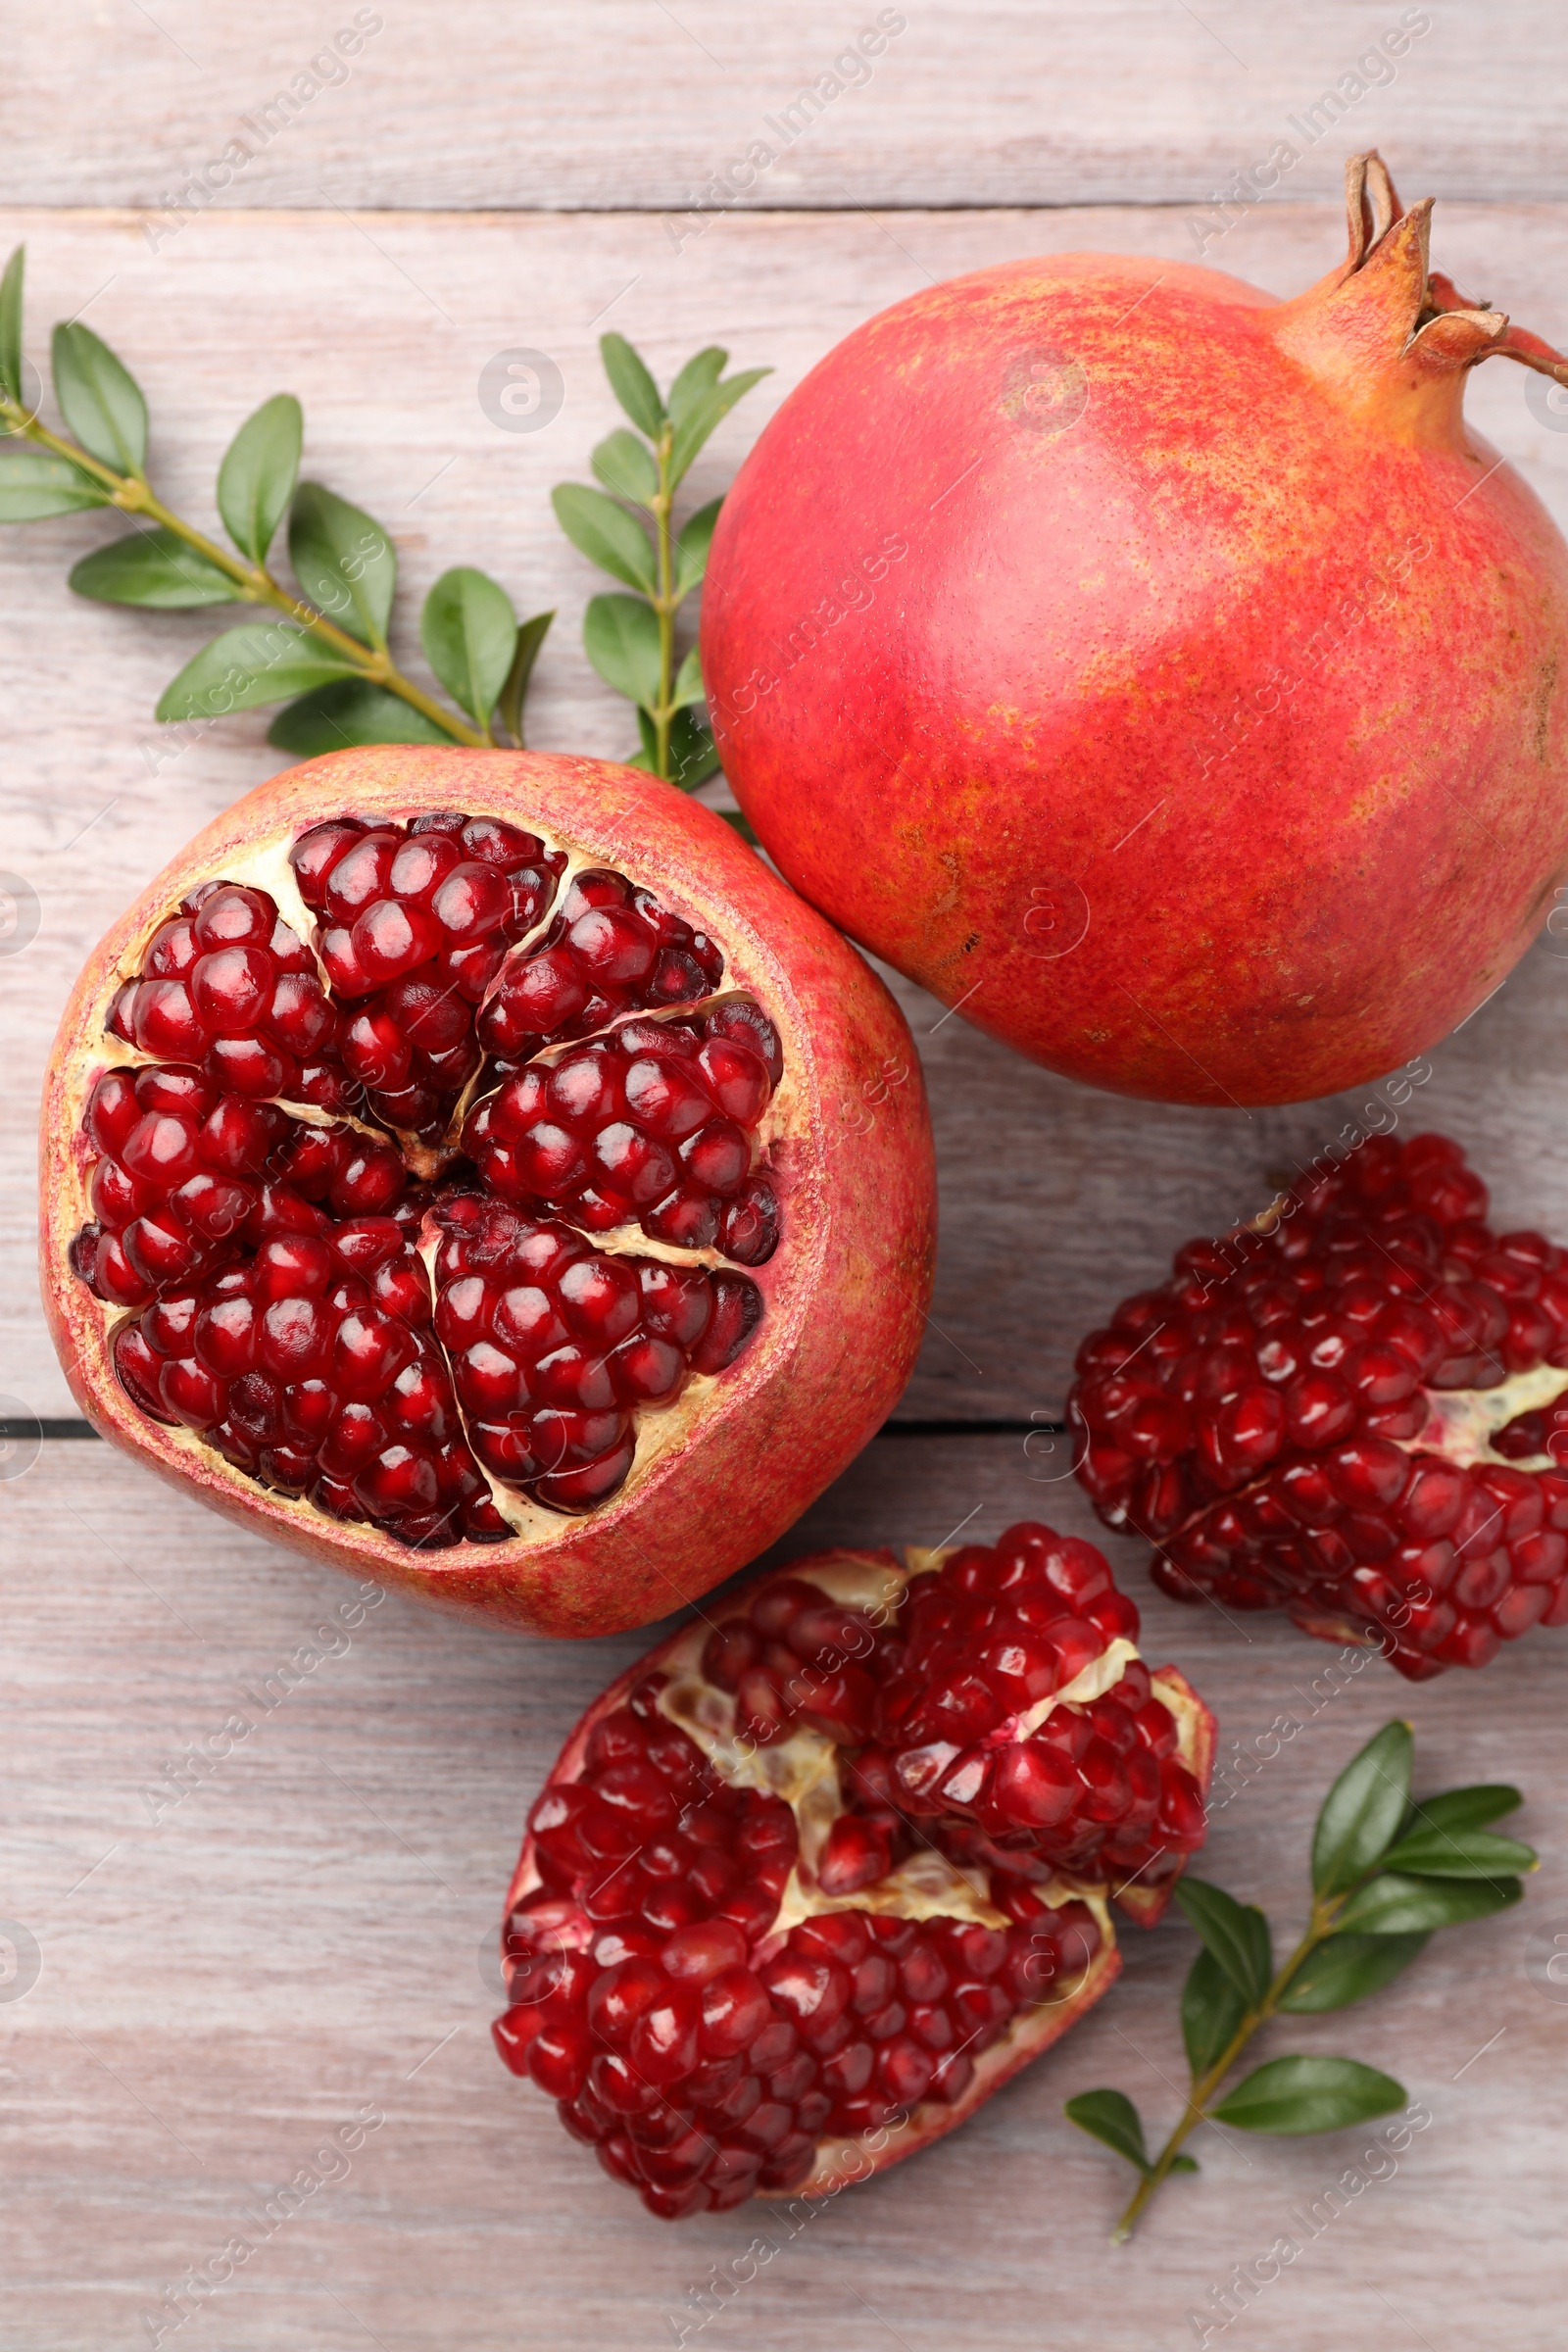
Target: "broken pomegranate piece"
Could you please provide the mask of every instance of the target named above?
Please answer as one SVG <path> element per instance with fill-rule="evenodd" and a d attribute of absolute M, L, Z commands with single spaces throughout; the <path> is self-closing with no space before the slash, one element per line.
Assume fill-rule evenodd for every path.
<path fill-rule="evenodd" d="M 391 750 L 344 756 L 276 779 L 217 821 L 110 934 L 83 975 L 62 1026 L 44 1117 L 45 1290 L 68 1375 L 99 1425 L 212 1500 L 361 1574 L 416 1552 L 503 1554 L 437 1589 L 520 1621 L 579 1632 L 662 1613 L 770 1542 L 877 1426 L 912 1361 L 929 1276 L 932 1201 L 929 1140 L 917 1088 L 905 1118 L 840 1136 L 837 1123 L 908 1037 L 865 967 L 708 812 L 629 772 L 531 755 L 447 756 Z M 557 1545 L 552 1523 L 564 1516 L 614 1528 L 606 1544 Z M 652 1522 L 634 1531 L 624 1498 L 648 1493 Z"/>
<path fill-rule="evenodd" d="M 574 1732 L 534 1810 L 508 1904 L 503 1953 L 512 2003 L 494 2029 L 502 2059 L 557 2099 L 563 2123 L 657 2214 L 672 2220 L 763 2194 L 817 2194 L 911 2153 L 956 2124 L 1089 2008 L 1120 1970 L 1107 1897 L 1152 1925 L 1201 1830 L 1213 1721 L 1173 1668 L 1151 1677 L 1132 1645 L 1138 1620 L 1094 1550 L 1027 1525 L 960 1553 L 836 1553 L 800 1561 L 744 1589 L 727 1611 L 685 1628 L 612 1685 Z M 973 1604 L 980 1590 L 1019 1591 L 1015 1563 L 1060 1560 L 1099 1562 L 1101 1627 L 1054 1614 L 1092 1636 L 1082 1657 L 1064 1643 L 1054 1693 L 1021 1715 L 1090 1724 L 1070 1803 L 1054 1824 L 1070 1868 L 1014 1821 L 992 1842 L 969 1812 L 910 1798 L 878 1725 L 907 1718 L 908 1674 L 940 1618 L 949 1661 L 984 1674 L 995 1628 Z M 1091 1745 L 1109 1749 L 1111 1702 L 1132 1726 L 1121 1753 L 1182 1757 L 1181 1835 L 1161 1845 L 1154 1804 L 1112 1833 Z M 1027 1753 L 1028 1734 L 1007 1742 L 998 1722 L 999 1752 Z"/>
<path fill-rule="evenodd" d="M 1534 1624 L 1568 1624 L 1568 1254 L 1533 1231 L 1494 1234 L 1487 1223 L 1488 1192 L 1451 1140 L 1374 1138 L 1277 1202 L 1257 1223 L 1181 1250 L 1169 1284 L 1130 1299 L 1081 1348 L 1069 1417 L 1087 1440 L 1078 1474 L 1104 1522 L 1155 1544 L 1154 1581 L 1178 1599 L 1211 1596 L 1229 1609 L 1285 1607 L 1303 1629 L 1332 1641 L 1375 1643 L 1405 1677 L 1422 1680 L 1454 1665 L 1482 1666 Z"/>

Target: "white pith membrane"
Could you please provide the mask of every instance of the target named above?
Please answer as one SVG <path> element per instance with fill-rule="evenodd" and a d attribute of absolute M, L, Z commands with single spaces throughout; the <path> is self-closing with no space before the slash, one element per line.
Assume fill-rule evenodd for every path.
<path fill-rule="evenodd" d="M 486 1464 L 474 1446 L 448 1351 L 431 1325 L 430 1337 L 446 1368 L 458 1427 L 497 1509 L 518 1539 L 538 1544 L 559 1538 L 564 1517 L 594 1515 L 633 1494 L 664 1458 L 684 1446 L 724 1375 L 688 1370 L 678 1394 L 665 1405 L 627 1405 L 635 1433 L 634 1458 L 623 1482 L 604 1501 L 579 1514 L 550 1509 L 508 1486 Z M 88 1187 L 99 1155 L 86 1137 L 82 1115 L 95 1083 L 108 1069 L 172 1067 L 172 1057 L 145 1051 L 108 1029 L 108 1016 L 122 985 L 140 977 L 151 941 L 177 912 L 177 901 L 152 915 L 122 955 L 80 1027 L 85 1040 L 64 1063 L 64 1088 L 76 1108 L 70 1164 L 58 1174 L 70 1197 L 68 1227 L 74 1233 L 94 1220 Z M 264 891 L 311 956 L 327 1000 L 338 1009 L 357 1001 L 339 995 L 313 941 L 318 920 L 304 901 L 289 854 L 314 826 L 337 821 L 334 810 L 189 879 L 186 895 L 211 880 Z M 439 1151 L 395 1126 L 281 1097 L 261 1099 L 304 1125 L 347 1130 L 398 1150 L 413 1183 L 432 1176 L 455 1159 L 464 1123 L 475 1103 L 506 1082 L 489 1053 L 454 1102 Z M 514 1211 L 527 1220 L 561 1223 L 603 1255 L 662 1260 L 676 1267 L 741 1273 L 763 1294 L 763 1315 L 746 1348 L 760 1337 L 769 1311 L 766 1276 L 778 1257 L 754 1267 L 727 1258 L 716 1246 L 689 1249 L 649 1235 L 635 1222 L 597 1231 L 574 1224 L 568 1208 L 546 1203 Z M 785 1207 L 792 1190 L 789 1145 L 809 1123 L 801 1074 L 787 1054 L 778 1080 L 753 1128 L 753 1173 L 765 1172 Z M 674 1022 L 697 1018 L 733 1000 L 765 1005 L 755 989 L 729 982 L 730 947 L 723 941 L 726 978 L 707 994 L 676 1004 L 619 1011 L 600 1028 L 545 1046 L 517 1067 L 543 1067 L 633 1022 Z M 513 971 L 541 946 L 577 874 L 606 871 L 605 863 L 531 821 L 528 828 L 549 853 L 566 859 L 537 922 L 509 948 L 473 1013 L 474 1021 Z M 227 1459 L 201 1433 L 178 1421 L 151 1421 L 163 1438 L 203 1469 L 309 1524 L 324 1516 L 309 1496 L 267 1485 Z M 150 1421 L 112 1371 L 115 1336 L 146 1311 L 100 1298 L 86 1282 L 74 1275 L 80 1299 L 96 1309 L 110 1377 L 134 1412 Z M 446 1236 L 428 1211 L 410 1240 L 424 1269 L 435 1308 L 434 1261 Z M 370 819 L 374 826 L 406 827 L 427 810 L 415 805 Z M 515 816 L 486 809 L 480 797 L 466 813 L 514 825 Z M 470 1189 L 488 1204 L 515 1208 L 475 1179 Z M 347 1523 L 375 1535 L 386 1532 L 369 1514 Z M 632 887 L 660 888 L 619 865 Z M 447 1550 L 492 1549 L 462 1538 Z"/>
<path fill-rule="evenodd" d="M 754 1950 L 753 1965 L 769 1959 L 795 1927 L 831 1912 L 878 1912 L 917 1922 L 944 1917 L 1004 1931 L 1013 1923 L 990 1902 L 986 1871 L 961 1866 L 927 1843 L 872 1885 L 835 1898 L 815 1884 L 814 1865 L 834 1821 L 845 1809 L 839 1782 L 840 1744 L 798 1721 L 788 1737 L 764 1745 L 745 1746 L 734 1739 L 737 1699 L 704 1678 L 701 1657 L 713 1621 L 700 1616 L 647 1664 L 669 1678 L 657 1699 L 657 1709 L 689 1738 L 723 1780 L 784 1800 L 795 1815 L 801 1847 L 770 1930 Z M 1102 1939 L 1087 1969 L 1054 1999 L 1018 2010 L 999 2037 L 974 2059 L 974 2081 L 954 2104 L 923 2100 L 910 2113 L 908 2145 L 918 2147 L 965 2119 L 1003 2078 L 1055 2039 L 1106 1990 L 1122 1966 L 1108 1904 L 1113 1886 L 1055 1873 L 1029 1880 L 1030 1890 L 1053 1911 L 1074 1900 L 1089 1906 Z M 858 1553 L 791 1565 L 788 1574 L 820 1590 L 827 1598 L 887 1623 L 914 1578 L 940 1571 L 953 1550 L 908 1547 L 902 1567 Z M 1069 1683 L 1005 1727 L 1005 1737 L 1026 1740 L 1056 1706 L 1092 1701 L 1115 1687 L 1138 1648 L 1118 1636 Z M 1151 1680 L 1177 1728 L 1179 1761 L 1206 1786 L 1200 1704 L 1180 1675 L 1163 1669 Z M 808 2197 L 847 2178 L 858 2138 L 823 2136 L 810 2174 L 788 2189 L 757 2191 L 764 2197 Z M 509 1909 L 544 1884 L 534 1869 L 518 1877 Z"/>

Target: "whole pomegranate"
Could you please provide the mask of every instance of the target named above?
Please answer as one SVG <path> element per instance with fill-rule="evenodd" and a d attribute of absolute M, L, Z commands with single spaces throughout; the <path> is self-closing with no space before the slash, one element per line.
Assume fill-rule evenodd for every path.
<path fill-rule="evenodd" d="M 891 2165 L 952 2129 L 1081 2016 L 1120 1971 L 1107 1899 L 1153 1925 L 1188 1853 L 1201 1843 L 1214 1721 L 1173 1667 L 1151 1674 L 1134 1647 L 1139 1619 L 1094 1547 L 1024 1523 L 987 1548 L 820 1554 L 756 1580 L 639 1661 L 595 1702 L 568 1740 L 535 1808 L 507 1902 L 502 1954 L 512 2003 L 493 2029 L 503 2060 L 558 2099 L 562 2122 L 663 2219 L 730 2207 L 757 2193 L 819 2195 Z M 950 1763 L 932 1776 L 933 1737 Z M 956 1731 L 970 1761 L 953 1769 Z"/>
<path fill-rule="evenodd" d="M 1229 1610 L 1285 1607 L 1303 1629 L 1337 1642 L 1374 1642 L 1404 1676 L 1422 1680 L 1454 1665 L 1480 1667 L 1535 1624 L 1568 1624 L 1568 1254 L 1536 1232 L 1493 1233 L 1486 1189 L 1446 1137 L 1374 1138 L 1277 1200 L 1255 1223 L 1181 1250 L 1169 1284 L 1127 1300 L 1080 1348 L 1068 1418 L 1084 1435 L 1079 1476 L 1104 1522 L 1155 1544 L 1154 1582 L 1177 1599 L 1215 1598 Z"/>
<path fill-rule="evenodd" d="M 72 995 L 51 1064 L 42 1134 L 43 1285 L 52 1331 L 75 1396 L 101 1432 L 214 1506 L 309 1555 L 539 1631 L 577 1635 L 636 1625 L 708 1589 L 775 1538 L 870 1437 L 902 1391 L 921 1336 L 933 1242 L 933 1162 L 917 1061 L 900 1013 L 866 964 L 707 810 L 639 772 L 563 757 L 398 748 L 335 755 L 275 777 L 198 835 L 99 945 Z"/>
<path fill-rule="evenodd" d="M 1196 266 L 1086 253 L 1008 263 L 914 295 L 854 331 L 796 390 L 761 436 L 723 505 L 706 580 L 701 650 L 716 740 L 741 806 L 787 878 L 854 936 L 1003 1041 L 1066 1075 L 1129 1095 L 1197 1102 L 1274 1102 L 1320 1096 L 1386 1071 L 1444 1034 L 1499 984 L 1543 920 L 1568 852 L 1568 550 L 1532 492 L 1463 422 L 1467 369 L 1498 353 L 1568 383 L 1568 362 L 1428 269 L 1429 202 L 1405 212 L 1373 155 L 1348 167 L 1349 256 L 1312 290 L 1287 303 Z"/>

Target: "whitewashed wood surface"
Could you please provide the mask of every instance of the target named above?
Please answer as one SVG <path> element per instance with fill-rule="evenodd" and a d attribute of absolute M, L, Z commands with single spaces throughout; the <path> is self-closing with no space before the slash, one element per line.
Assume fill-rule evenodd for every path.
<path fill-rule="evenodd" d="M 424 2352 L 734 2346 L 1126 2352 L 1196 2342 L 1185 2317 L 1355 2160 L 1365 2137 L 1203 2146 L 1204 2179 L 1175 2184 L 1131 2249 L 1106 2245 L 1122 2169 L 1061 2120 L 1065 2095 L 1114 2082 L 1161 2124 L 1174 2112 L 1184 1927 L 1131 1938 L 1123 1984 L 1070 2038 L 937 2150 L 823 2210 L 709 2324 L 689 2297 L 757 2234 L 751 2210 L 674 2230 L 653 2222 L 492 2058 L 481 1958 L 531 1797 L 578 1710 L 641 1642 L 536 1643 L 383 1600 L 344 1643 L 316 1636 L 352 1590 L 180 1503 L 99 1445 L 51 1442 L 4 1461 L 0 1685 L 10 1787 L 0 1838 L 0 1914 L 36 1939 L 41 1973 L 20 1999 L 0 1981 L 0 2352 L 101 2352 L 149 2343 L 148 2313 L 368 2101 L 387 2120 L 227 2291 L 162 2340 L 187 2352 Z M 998 258 L 1069 245 L 1189 257 L 1189 212 L 1400 16 L 1392 4 L 924 8 L 746 202 L 676 242 L 661 219 L 876 13 L 610 0 L 574 11 L 392 8 L 360 62 L 175 237 L 127 207 L 154 205 L 354 14 L 104 5 L 7 24 L 0 187 L 0 240 L 28 239 L 33 348 L 81 306 L 149 390 L 158 474 L 178 506 L 204 513 L 221 446 L 261 396 L 287 385 L 306 401 L 309 467 L 387 520 L 400 544 L 404 651 L 424 586 L 453 561 L 494 569 L 524 611 L 562 607 L 533 706 L 533 741 L 614 755 L 628 733 L 576 644 L 591 574 L 557 533 L 546 500 L 612 421 L 593 344 L 613 323 L 666 374 L 702 340 L 779 370 L 714 438 L 691 488 L 711 496 L 787 387 L 858 318 L 922 284 Z M 1311 1691 L 1334 1654 L 1270 1619 L 1237 1628 L 1151 1593 L 1137 1545 L 1108 1545 L 1164 1656 L 1181 1661 L 1220 1712 L 1223 1753 L 1293 1713 L 1303 1731 L 1216 1822 L 1205 1869 L 1293 1922 L 1312 1807 L 1328 1778 L 1390 1713 L 1412 1716 L 1423 1785 L 1516 1777 L 1546 1862 L 1520 1912 L 1439 1941 L 1397 1989 L 1345 2019 L 1299 2024 L 1288 2046 L 1349 2049 L 1399 2075 L 1434 2122 L 1221 2339 L 1251 2352 L 1385 2346 L 1557 2352 L 1568 2273 L 1560 2225 L 1567 2012 L 1526 1969 L 1530 1937 L 1568 1932 L 1564 1636 L 1537 1634 L 1487 1672 L 1410 1690 L 1373 1665 L 1326 1703 Z M 944 1185 L 942 1257 L 931 1338 L 899 1419 L 981 1422 L 1054 1415 L 1075 1342 L 1117 1297 L 1155 1278 L 1177 1243 L 1259 1205 L 1272 1171 L 1342 1124 L 1338 1104 L 1242 1115 L 1117 1102 L 1030 1068 L 905 991 L 931 1083 Z M 38 892 L 38 936 L 0 964 L 8 1114 L 0 1123 L 0 1411 L 70 1413 L 31 1292 L 31 1107 L 59 1003 L 103 923 L 193 829 L 273 765 L 261 714 L 223 725 L 171 760 L 150 710 L 212 618 L 123 614 L 72 600 L 65 569 L 111 527 L 94 518 L 0 534 L 0 862 Z M 1354 106 L 1353 139 L 1381 139 L 1408 195 L 1440 191 L 1439 263 L 1542 333 L 1568 337 L 1568 185 L 1555 133 L 1564 88 L 1561 12 L 1442 3 L 1391 85 Z M 1469 1140 L 1505 1219 L 1568 1233 L 1568 961 L 1548 940 L 1434 1061 L 1409 1115 Z M 1032 1515 L 1096 1532 L 1046 1443 L 979 1434 L 883 1437 L 807 1518 L 798 1541 L 934 1542 Z M 1337 140 L 1325 140 L 1208 258 L 1281 293 L 1321 272 L 1342 247 Z M 1530 413 L 1521 372 L 1494 365 L 1474 382 L 1471 415 L 1568 523 L 1568 439 Z M 158 1825 L 144 1792 L 311 1642 L 337 1649 Z M 555 356 L 567 397 L 545 432 L 501 434 L 475 397 L 484 361 L 518 345 Z"/>

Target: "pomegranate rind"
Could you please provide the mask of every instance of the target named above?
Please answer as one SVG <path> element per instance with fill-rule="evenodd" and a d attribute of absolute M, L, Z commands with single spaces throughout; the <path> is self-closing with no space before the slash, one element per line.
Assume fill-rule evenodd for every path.
<path fill-rule="evenodd" d="M 40 1131 L 40 1278 L 50 1332 L 78 1406 L 101 1435 L 228 1518 L 298 1552 L 416 1596 L 536 1633 L 568 1638 L 634 1628 L 708 1591 L 774 1541 L 875 1433 L 905 1387 L 922 1337 L 934 1260 L 935 1168 L 919 1062 L 900 1009 L 860 956 L 775 877 L 717 815 L 640 770 L 560 755 L 390 747 L 329 755 L 278 775 L 234 805 L 189 843 L 103 937 L 72 991 L 51 1054 Z M 334 813 L 401 819 L 455 805 L 516 824 L 566 850 L 574 864 L 617 867 L 649 881 L 725 950 L 723 992 L 754 993 L 782 1035 L 785 1073 L 772 1106 L 772 1174 L 785 1208 L 786 1239 L 771 1260 L 748 1272 L 763 1295 L 763 1319 L 749 1348 L 724 1374 L 697 1381 L 669 1412 L 643 1419 L 636 1464 L 620 1493 L 584 1519 L 560 1518 L 522 1505 L 525 1532 L 503 1543 L 419 1554 L 371 1526 L 331 1520 L 308 1502 L 260 1488 L 186 1430 L 151 1422 L 128 1398 L 113 1371 L 110 1343 L 121 1316 L 96 1298 L 70 1264 L 70 1243 L 86 1219 L 91 1152 L 81 1132 L 83 1103 L 98 1074 L 130 1056 L 104 1029 L 109 1004 L 169 910 L 201 880 L 282 870 L 291 839 Z"/>
<path fill-rule="evenodd" d="M 903 2128 L 889 2127 L 860 2138 L 825 2137 L 808 2179 L 787 2190 L 758 2192 L 768 2199 L 818 2198 L 888 2170 L 963 2123 L 999 2088 L 1053 2045 L 1109 1989 L 1124 1966 L 1102 1887 L 1064 1880 L 1057 1883 L 1066 1895 L 1092 1904 L 1104 1939 L 1083 1977 L 1062 2000 L 1018 2012 L 1004 2035 L 979 2055 L 965 2095 L 951 2105 L 929 2100 L 917 2105 Z M 952 1549 L 857 1549 L 846 1547 L 803 1557 L 740 1585 L 727 1598 L 753 1600 L 772 1583 L 799 1578 L 842 1598 L 845 1570 L 882 1579 L 884 1592 L 895 1597 L 914 1575 L 939 1571 Z M 557 1785 L 580 1779 L 594 1730 L 603 1719 L 624 1706 L 645 1676 L 683 1667 L 696 1671 L 711 1621 L 707 1617 L 682 1625 L 633 1663 L 591 1702 L 568 1736 L 548 1778 Z M 1178 1722 L 1181 1759 L 1208 1794 L 1217 1734 L 1216 1720 L 1178 1669 L 1166 1666 L 1152 1675 L 1153 1686 Z M 525 1835 L 504 1906 L 503 1920 L 543 1886 L 531 1832 Z M 1143 1926 L 1153 1926 L 1169 1904 L 1175 1879 L 1156 1888 L 1115 1888 L 1117 1902 Z M 841 1899 L 818 1898 L 815 1911 L 878 1908 L 874 1886 Z M 670 1714 L 689 1734 L 693 1728 L 684 1715 Z"/>

